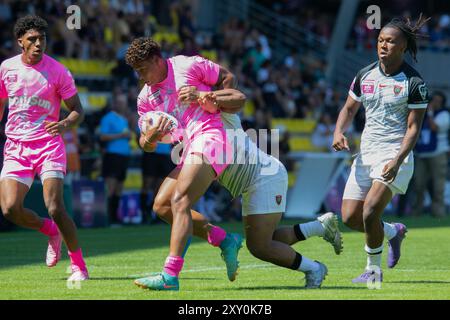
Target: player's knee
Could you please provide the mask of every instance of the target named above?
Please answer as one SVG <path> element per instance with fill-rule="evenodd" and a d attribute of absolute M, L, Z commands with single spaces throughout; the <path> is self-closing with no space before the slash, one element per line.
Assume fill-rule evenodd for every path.
<path fill-rule="evenodd" d="M 170 214 L 171 210 L 171 204 L 169 199 L 169 201 L 166 199 L 162 197 L 159 197 L 157 196 L 154 201 L 153 206 L 153 210 L 158 216 L 162 218 L 167 216 Z"/>
<path fill-rule="evenodd" d="M 379 221 L 377 214 L 377 209 L 376 204 L 374 204 L 369 202 L 364 206 L 363 213 L 363 221 L 365 226 L 368 227 L 372 226 L 375 222 L 376 224 L 378 219 Z"/>
<path fill-rule="evenodd" d="M 57 219 L 62 216 L 61 215 L 65 214 L 65 208 L 63 204 L 61 203 L 54 202 L 54 203 L 49 204 L 47 209 L 50 216 L 51 217 L 54 219 Z"/>
<path fill-rule="evenodd" d="M 353 216 L 348 214 L 344 214 L 344 212 L 342 212 L 342 221 L 346 226 L 350 227 L 352 226 L 354 222 L 353 220 L 354 220 Z"/>
<path fill-rule="evenodd" d="M 348 227 L 352 229 L 358 228 L 359 226 L 360 223 L 361 225 L 360 219 L 357 218 L 355 213 L 349 213 L 343 210 L 342 213 L 342 222 Z"/>
<path fill-rule="evenodd" d="M 14 203 L 8 204 L 8 203 L 2 206 L 2 211 L 4 218 L 10 221 L 13 221 L 16 216 L 19 215 L 22 209 L 20 205 Z"/>
<path fill-rule="evenodd" d="M 171 206 L 173 210 L 178 212 L 180 211 L 184 211 L 190 208 L 190 202 L 187 194 L 180 193 L 176 191 L 173 195 L 171 199 Z"/>

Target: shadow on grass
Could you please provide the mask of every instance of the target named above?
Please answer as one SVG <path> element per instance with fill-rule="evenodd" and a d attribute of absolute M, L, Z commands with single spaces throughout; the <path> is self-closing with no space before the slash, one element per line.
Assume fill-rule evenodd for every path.
<path fill-rule="evenodd" d="M 133 226 L 128 226 L 121 228 L 110 228 L 78 229 L 79 242 L 83 250 L 83 254 L 88 260 L 97 256 L 100 256 L 119 253 L 129 253 L 131 256 L 135 250 L 147 250 L 150 258 L 152 254 L 152 250 L 157 249 L 161 249 L 164 255 L 168 253 L 168 249 L 170 238 L 170 226 L 166 224 L 157 224 L 159 225 Z M 17 230 L 9 232 L 0 232 L 0 269 L 33 264 L 44 263 L 45 255 L 47 248 L 47 237 L 35 231 L 18 228 Z M 236 222 L 234 223 L 222 223 L 218 224 L 228 232 L 237 232 L 242 234 L 242 222 Z M 206 241 L 194 237 L 191 244 L 202 243 L 206 243 Z M 20 255 L 20 261 L 17 259 L 7 259 L 3 260 L 2 257 L 16 257 Z M 63 255 L 67 256 L 65 252 L 67 249 L 63 246 Z M 207 250 L 219 250 L 211 247 Z"/>

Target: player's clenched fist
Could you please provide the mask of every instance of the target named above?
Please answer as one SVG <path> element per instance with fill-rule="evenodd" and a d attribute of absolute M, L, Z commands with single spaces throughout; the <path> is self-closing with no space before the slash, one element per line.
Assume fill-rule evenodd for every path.
<path fill-rule="evenodd" d="M 335 151 L 340 151 L 345 150 L 350 151 L 347 138 L 341 133 L 335 133 L 334 135 L 333 142 L 332 146 Z"/>
<path fill-rule="evenodd" d="M 202 92 L 199 96 L 198 101 L 201 107 L 201 108 L 210 113 L 214 113 L 218 112 L 219 109 L 217 101 L 217 95 L 213 92 Z"/>

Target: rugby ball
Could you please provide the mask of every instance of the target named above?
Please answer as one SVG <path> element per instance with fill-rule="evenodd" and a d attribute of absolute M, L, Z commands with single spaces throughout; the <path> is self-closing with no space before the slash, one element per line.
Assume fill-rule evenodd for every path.
<path fill-rule="evenodd" d="M 164 116 L 170 120 L 170 132 L 162 137 L 158 142 L 163 143 L 169 144 L 173 142 L 173 139 L 171 134 L 174 130 L 178 128 L 178 122 L 176 118 L 169 114 L 161 111 L 150 111 L 145 113 L 140 117 L 139 122 L 139 127 L 142 133 L 146 133 L 150 128 L 156 125 L 161 117 Z"/>

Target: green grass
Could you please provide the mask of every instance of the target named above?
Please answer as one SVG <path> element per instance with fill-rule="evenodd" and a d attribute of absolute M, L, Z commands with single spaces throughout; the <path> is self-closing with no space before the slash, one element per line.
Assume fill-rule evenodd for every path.
<path fill-rule="evenodd" d="M 330 245 L 318 237 L 294 246 L 296 250 L 309 257 L 323 262 L 329 267 L 329 275 L 320 290 L 304 290 L 303 274 L 271 265 L 254 258 L 244 246 L 240 253 L 241 268 L 237 280 L 231 284 L 227 279 L 224 265 L 220 257 L 220 251 L 199 240 L 194 240 L 190 248 L 180 280 L 181 292 L 153 292 L 136 287 L 133 283 L 133 278 L 155 271 L 160 271 L 168 251 L 169 228 L 165 225 L 128 227 L 117 229 L 99 229 L 79 230 L 79 235 L 90 271 L 91 280 L 82 284 L 81 290 L 67 289 L 66 282 L 67 255 L 54 269 L 48 269 L 44 262 L 47 238 L 35 232 L 27 231 L 0 233 L 0 299 L 195 299 L 288 299 L 450 299 L 450 219 L 438 220 L 425 217 L 413 219 L 401 219 L 410 229 L 404 244 L 402 259 L 395 269 L 384 268 L 384 281 L 381 290 L 368 290 L 365 286 L 353 285 L 350 280 L 359 274 L 365 266 L 364 241 L 363 235 L 344 228 L 344 251 L 340 256 L 336 256 Z M 242 225 L 238 223 L 221 225 L 228 230 L 242 233 Z M 382 259 L 385 266 L 387 249 Z M 283 221 L 289 225 L 295 221 Z"/>

